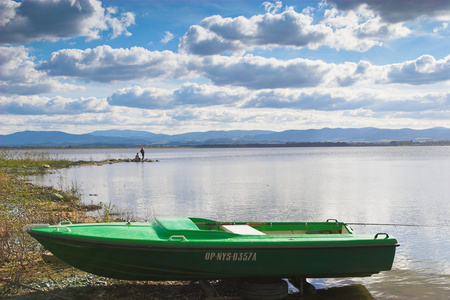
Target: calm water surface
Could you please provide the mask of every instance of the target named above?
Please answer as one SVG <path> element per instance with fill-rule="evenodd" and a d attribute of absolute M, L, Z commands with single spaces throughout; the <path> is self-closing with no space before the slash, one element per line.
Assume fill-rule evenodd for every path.
<path fill-rule="evenodd" d="M 35 183 L 63 188 L 75 186 L 82 192 L 83 200 L 87 203 L 111 203 L 123 216 L 137 220 L 148 220 L 155 215 L 194 216 L 221 220 L 244 221 L 323 221 L 332 218 L 347 222 L 420 225 L 415 227 L 381 225 L 373 226 L 352 226 L 356 233 L 369 233 L 386 232 L 396 237 L 401 245 L 397 252 L 392 271 L 381 273 L 368 278 L 314 279 L 308 280 L 319 289 L 328 289 L 331 298 L 388 299 L 450 299 L 450 231 L 448 218 L 450 213 L 450 147 L 362 147 L 358 148 L 279 148 L 241 149 L 148 149 L 145 157 L 160 160 L 155 163 L 122 163 L 100 166 L 78 167 L 59 171 L 34 179 Z M 50 150 L 50 156 L 77 160 L 102 160 L 108 158 L 133 158 L 139 149 L 78 149 L 74 150 Z"/>

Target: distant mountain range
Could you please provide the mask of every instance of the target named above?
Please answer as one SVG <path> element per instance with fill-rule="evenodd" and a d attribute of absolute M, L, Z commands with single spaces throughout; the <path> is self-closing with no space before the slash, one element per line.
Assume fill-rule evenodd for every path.
<path fill-rule="evenodd" d="M 82 146 L 127 146 L 150 145 L 171 145 L 175 146 L 186 145 L 218 145 L 267 144 L 305 143 L 324 142 L 371 143 L 378 143 L 396 141 L 411 141 L 415 142 L 434 141 L 450 141 L 450 129 L 439 127 L 424 130 L 400 129 L 359 128 L 351 129 L 331 128 L 300 130 L 289 130 L 280 132 L 259 130 L 242 130 L 220 131 L 196 132 L 172 135 L 158 134 L 144 131 L 122 130 L 95 131 L 87 134 L 70 134 L 58 131 L 27 131 L 6 135 L 0 135 L 0 147 L 47 147 Z"/>

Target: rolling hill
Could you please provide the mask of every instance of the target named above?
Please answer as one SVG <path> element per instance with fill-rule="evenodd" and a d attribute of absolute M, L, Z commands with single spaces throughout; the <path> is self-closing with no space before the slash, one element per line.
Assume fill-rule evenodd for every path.
<path fill-rule="evenodd" d="M 148 145 L 216 145 L 263 144 L 308 143 L 322 142 L 373 143 L 379 143 L 395 141 L 411 141 L 415 142 L 434 141 L 450 141 L 450 129 L 438 127 L 424 130 L 400 129 L 356 128 L 352 129 L 332 128 L 301 130 L 288 130 L 280 132 L 259 130 L 242 130 L 195 132 L 172 135 L 158 134 L 144 131 L 122 130 L 116 130 L 96 131 L 84 134 L 73 134 L 57 131 L 26 131 L 5 135 L 0 135 L 0 147 L 51 147 L 84 146 L 125 146 Z"/>

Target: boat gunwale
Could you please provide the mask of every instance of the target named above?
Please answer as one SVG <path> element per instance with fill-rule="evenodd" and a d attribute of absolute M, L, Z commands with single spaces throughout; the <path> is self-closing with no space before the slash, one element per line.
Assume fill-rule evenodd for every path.
<path fill-rule="evenodd" d="M 252 241 L 250 245 L 246 246 L 240 245 L 216 245 L 212 246 L 196 245 L 189 244 L 189 246 L 180 244 L 181 243 L 186 243 L 186 241 L 151 241 L 151 244 L 133 243 L 126 242 L 122 243 L 88 240 L 73 238 L 66 236 L 58 236 L 58 235 L 34 232 L 29 231 L 29 234 L 43 237 L 53 240 L 62 240 L 88 244 L 93 245 L 108 246 L 112 246 L 126 248 L 132 247 L 135 248 L 172 249 L 181 250 L 220 250 L 224 249 L 229 250 L 241 250 L 245 249 L 250 250 L 256 250 L 277 249 L 284 250 L 307 249 L 321 249 L 344 248 L 362 248 L 385 247 L 399 247 L 400 243 L 372 244 L 368 244 L 360 245 L 362 244 L 336 245 L 299 245 L 296 243 L 293 245 L 284 245 L 280 246 L 279 244 L 271 246 L 269 245 L 256 245 Z M 387 240 L 396 240 L 394 239 L 384 239 Z M 373 241 L 365 239 L 364 241 Z"/>

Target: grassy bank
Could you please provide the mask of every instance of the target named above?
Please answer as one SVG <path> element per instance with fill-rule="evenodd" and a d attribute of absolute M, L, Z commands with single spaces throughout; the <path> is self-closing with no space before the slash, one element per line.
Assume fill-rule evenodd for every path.
<path fill-rule="evenodd" d="M 77 222 L 82 222 L 86 221 L 85 213 L 89 210 L 100 208 L 93 206 L 85 206 L 79 203 L 76 190 L 62 191 L 49 187 L 39 187 L 31 184 L 24 180 L 26 176 L 43 173 L 50 168 L 70 167 L 74 163 L 66 160 L 52 160 L 44 153 L 24 153 L 19 156 L 6 151 L 2 151 L 0 155 L 0 276 L 0 296 L 11 296 L 20 292 L 20 285 L 37 277 L 46 276 L 46 267 L 41 258 L 43 251 L 39 244 L 22 231 L 22 227 L 27 224 L 40 223 L 54 224 L 67 219 Z M 39 268 L 39 274 L 35 273 Z"/>

